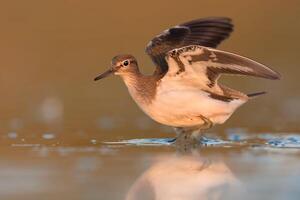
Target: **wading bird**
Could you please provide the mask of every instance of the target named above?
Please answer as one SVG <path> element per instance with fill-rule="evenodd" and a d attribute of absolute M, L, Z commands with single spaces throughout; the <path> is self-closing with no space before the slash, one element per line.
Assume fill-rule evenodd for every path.
<path fill-rule="evenodd" d="M 112 60 L 110 68 L 105 72 L 97 76 L 94 80 L 98 80 L 113 74 L 121 76 L 127 87 L 131 96 L 141 109 L 154 120 L 162 124 L 173 127 L 178 134 L 187 134 L 210 128 L 214 125 L 224 123 L 233 113 L 236 109 L 253 97 L 266 93 L 262 92 L 250 94 L 245 94 L 241 92 L 222 85 L 217 82 L 221 74 L 247 75 L 269 79 L 279 79 L 280 75 L 276 72 L 260 63 L 239 55 L 215 49 L 219 43 L 228 37 L 233 30 L 233 26 L 229 18 L 217 17 L 193 20 L 173 27 L 164 31 L 152 39 L 148 44 L 145 51 L 149 55 L 156 66 L 156 69 L 152 75 L 143 75 L 139 70 L 137 60 L 131 55 L 127 54 L 115 56 Z"/>

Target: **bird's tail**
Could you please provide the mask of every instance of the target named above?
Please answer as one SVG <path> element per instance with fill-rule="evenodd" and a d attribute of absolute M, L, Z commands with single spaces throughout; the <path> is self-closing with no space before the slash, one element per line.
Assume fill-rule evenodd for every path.
<path fill-rule="evenodd" d="M 262 94 L 266 94 L 266 93 L 264 90 L 263 92 L 259 92 L 248 94 L 247 95 L 248 97 L 253 98 L 257 96 L 264 95 Z"/>

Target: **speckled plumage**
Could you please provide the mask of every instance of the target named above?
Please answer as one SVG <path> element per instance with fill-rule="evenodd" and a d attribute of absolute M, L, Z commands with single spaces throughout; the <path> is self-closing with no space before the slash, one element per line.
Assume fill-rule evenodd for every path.
<path fill-rule="evenodd" d="M 147 76 L 140 73 L 137 61 L 133 56 L 127 54 L 115 56 L 112 60 L 112 67 L 106 72 L 98 76 L 95 80 L 101 79 L 109 74 L 113 73 L 122 77 L 132 97 L 142 110 L 155 121 L 170 126 L 190 130 L 195 129 L 208 128 L 215 124 L 222 124 L 230 117 L 235 110 L 250 99 L 250 97 L 263 94 L 263 92 L 248 95 L 222 85 L 217 82 L 221 74 L 247 75 L 270 79 L 279 79 L 280 75 L 276 72 L 265 66 L 252 60 L 239 55 L 211 48 L 216 46 L 223 40 L 228 37 L 233 28 L 230 18 L 206 18 L 192 21 L 170 28 L 154 38 L 147 46 L 146 51 L 150 56 L 156 65 L 156 69 L 153 75 Z"/>

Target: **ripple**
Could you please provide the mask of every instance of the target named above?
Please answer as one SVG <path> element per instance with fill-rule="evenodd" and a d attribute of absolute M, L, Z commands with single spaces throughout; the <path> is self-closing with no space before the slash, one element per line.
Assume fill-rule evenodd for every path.
<path fill-rule="evenodd" d="M 134 139 L 124 140 L 108 142 L 103 142 L 104 144 L 117 145 L 132 145 L 151 146 L 169 145 L 173 144 L 174 138 L 146 138 L 142 139 Z"/>
<path fill-rule="evenodd" d="M 172 145 L 174 144 L 175 138 L 143 138 L 141 139 L 133 139 L 116 141 L 108 142 L 103 142 L 104 144 L 113 145 L 127 145 L 146 146 L 163 146 L 168 145 L 166 146 Z M 200 143 L 204 146 L 210 146 L 223 145 L 225 146 L 229 144 L 233 144 L 233 142 L 231 141 L 226 141 L 221 139 L 215 138 L 202 137 Z"/>
<path fill-rule="evenodd" d="M 294 134 L 290 135 L 282 133 L 271 134 L 269 133 L 264 134 L 242 133 L 229 133 L 225 139 L 205 137 L 202 137 L 200 141 L 199 140 L 199 145 L 204 146 L 232 147 L 237 145 L 241 146 L 241 145 L 245 146 L 254 147 L 260 146 L 260 147 L 283 148 L 291 148 L 300 149 L 300 134 Z M 167 146 L 174 145 L 175 138 L 135 138 L 137 139 L 132 139 L 115 141 L 111 141 L 103 142 L 103 144 L 110 145 L 125 145 L 148 146 Z"/>
<path fill-rule="evenodd" d="M 274 138 L 267 141 L 267 144 L 273 147 L 280 148 L 299 148 L 300 150 L 300 136 L 298 135 L 294 135 L 290 136 L 287 136 L 278 138 Z"/>

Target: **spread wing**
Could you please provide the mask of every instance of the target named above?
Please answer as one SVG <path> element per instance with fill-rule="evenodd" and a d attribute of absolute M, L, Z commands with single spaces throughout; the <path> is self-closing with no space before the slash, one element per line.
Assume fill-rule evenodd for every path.
<path fill-rule="evenodd" d="M 179 74 L 183 72 L 192 73 L 196 73 L 199 78 L 206 83 L 208 87 L 213 87 L 216 83 L 221 74 L 229 74 L 246 75 L 270 79 L 280 79 L 280 74 L 262 64 L 245 57 L 235 54 L 202 46 L 192 45 L 190 46 L 184 47 L 170 51 L 166 57 L 167 62 L 170 68 L 168 73 Z"/>
<path fill-rule="evenodd" d="M 182 47 L 190 45 L 199 45 L 209 47 L 216 47 L 222 41 L 228 37 L 233 30 L 233 26 L 229 18 L 217 17 L 207 18 L 199 19 L 191 21 L 178 25 L 166 30 L 162 33 L 151 40 L 148 44 L 146 48 L 146 53 L 150 56 L 152 60 L 157 66 L 156 73 L 161 74 L 165 74 L 168 70 L 168 65 L 165 59 L 166 54 L 171 50 Z"/>

